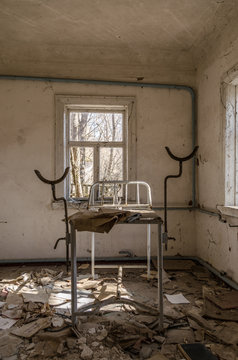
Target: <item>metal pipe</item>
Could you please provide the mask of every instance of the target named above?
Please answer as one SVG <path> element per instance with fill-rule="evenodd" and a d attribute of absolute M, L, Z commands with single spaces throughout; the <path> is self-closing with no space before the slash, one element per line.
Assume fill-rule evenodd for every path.
<path fill-rule="evenodd" d="M 196 147 L 195 146 L 196 140 L 196 120 L 195 97 L 195 91 L 191 87 L 184 85 L 169 84 L 149 83 L 128 82 L 118 81 L 91 80 L 85 79 L 60 78 L 46 77 L 19 76 L 10 75 L 0 75 L 0 79 L 7 80 L 18 80 L 37 81 L 52 82 L 75 83 L 85 84 L 100 85 L 125 86 L 145 88 L 175 89 L 180 90 L 188 91 L 191 96 L 192 108 L 192 120 L 191 118 L 192 126 L 192 148 Z M 196 206 L 196 188 L 195 165 L 195 159 L 193 159 L 192 166 L 192 200 L 193 206 Z"/>
<path fill-rule="evenodd" d="M 25 264 L 48 263 L 59 263 L 64 262 L 65 264 L 65 258 L 55 258 L 51 259 L 47 258 L 37 258 L 35 259 L 5 259 L 7 260 L 1 259 L 0 261 L 0 265 L 22 264 L 27 263 Z M 96 257 L 95 260 L 98 261 L 120 261 L 118 262 L 125 261 L 131 261 L 133 258 L 133 261 L 146 261 L 147 257 L 143 256 L 139 256 L 141 257 L 133 257 L 135 258 L 129 257 L 107 257 L 109 258 L 101 257 Z M 91 261 L 91 257 L 77 257 L 77 262 L 89 262 Z"/>
<path fill-rule="evenodd" d="M 106 264 L 102 265 L 95 265 L 95 268 L 110 269 L 116 268 L 117 270 L 120 267 L 122 267 L 126 269 L 126 268 L 130 269 L 131 268 L 135 269 L 137 268 L 141 268 L 145 269 L 148 267 L 145 265 L 131 265 L 131 264 L 129 265 L 125 264 L 121 265 L 109 264 Z"/>
<path fill-rule="evenodd" d="M 93 231 L 91 234 L 91 274 L 93 281 L 95 278 L 95 234 Z"/>
<path fill-rule="evenodd" d="M 158 224 L 158 238 L 157 253 L 157 257 L 158 277 L 158 296 L 159 314 L 159 330 L 163 331 L 163 253 L 162 234 L 162 223 Z"/>
<path fill-rule="evenodd" d="M 76 247 L 76 231 L 74 226 L 71 222 L 70 224 L 71 228 L 71 306 L 72 322 L 73 328 L 76 324 L 76 318 L 75 313 L 77 310 L 77 266 Z"/>
<path fill-rule="evenodd" d="M 166 233 L 168 232 L 167 225 L 167 183 L 168 179 L 175 178 L 177 178 L 181 176 L 182 172 L 182 163 L 180 160 L 179 165 L 179 173 L 175 175 L 169 175 L 165 177 L 164 182 L 164 232 Z"/>
<path fill-rule="evenodd" d="M 204 208 L 199 208 L 197 207 L 194 209 L 202 213 L 213 216 L 217 216 L 220 217 L 221 215 L 221 214 L 215 211 L 206 209 Z"/>
<path fill-rule="evenodd" d="M 172 210 L 178 211 L 176 210 L 180 211 L 187 210 L 192 211 L 197 209 L 192 206 L 171 206 L 166 208 L 168 209 L 166 210 L 174 211 Z M 162 211 L 164 210 L 164 206 L 161 206 L 155 207 L 153 205 L 152 210 Z"/>

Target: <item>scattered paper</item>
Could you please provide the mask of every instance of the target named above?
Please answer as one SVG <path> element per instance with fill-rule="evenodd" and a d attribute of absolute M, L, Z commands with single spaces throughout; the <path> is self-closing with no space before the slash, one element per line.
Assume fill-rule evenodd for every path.
<path fill-rule="evenodd" d="M 0 329 L 8 329 L 12 327 L 18 320 L 11 319 L 7 318 L 0 317 Z"/>
<path fill-rule="evenodd" d="M 81 282 L 77 283 L 77 289 L 80 290 L 84 289 L 87 290 L 97 288 L 98 284 L 99 286 L 99 281 L 95 280 L 88 280 L 84 282 Z"/>
<path fill-rule="evenodd" d="M 100 301 L 105 300 L 111 297 L 116 296 L 117 296 L 117 292 L 118 288 L 117 284 L 107 283 L 109 284 L 104 284 L 101 288 L 99 293 L 94 293 L 95 298 Z M 119 289 L 120 295 L 124 297 L 129 297 L 132 295 L 122 286 L 120 286 Z"/>
<path fill-rule="evenodd" d="M 166 294 L 165 295 L 169 302 L 173 304 L 184 304 L 191 303 L 181 294 L 183 293 L 179 293 L 179 294 L 172 295 Z"/>
<path fill-rule="evenodd" d="M 54 306 L 60 305 L 65 303 L 66 302 L 71 300 L 71 293 L 51 293 L 49 298 L 48 301 L 49 305 Z"/>
<path fill-rule="evenodd" d="M 95 299 L 86 297 L 78 297 L 77 302 L 77 308 L 79 309 L 84 306 L 89 304 L 94 303 Z M 71 302 L 67 302 L 67 303 L 61 305 L 55 306 L 55 309 L 66 310 L 71 311 Z"/>

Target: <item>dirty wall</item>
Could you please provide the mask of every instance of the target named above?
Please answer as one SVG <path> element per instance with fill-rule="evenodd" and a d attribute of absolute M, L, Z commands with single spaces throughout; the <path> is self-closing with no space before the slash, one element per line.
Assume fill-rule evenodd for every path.
<path fill-rule="evenodd" d="M 198 186 L 198 201 L 201 207 L 216 211 L 216 205 L 224 205 L 225 199 L 225 182 L 224 129 L 224 107 L 222 103 L 222 93 L 221 82 L 227 72 L 237 64 L 238 54 L 238 41 L 229 41 L 224 37 L 219 43 L 217 49 L 212 49 L 211 54 L 200 66 L 198 70 L 198 141 L 199 147 Z M 237 255 L 238 253 L 237 228 L 230 228 L 228 223 L 234 224 L 238 224 L 238 219 L 233 217 L 226 217 L 227 223 L 223 223 L 219 222 L 217 217 L 207 215 L 200 212 L 196 212 L 197 246 L 197 255 L 201 258 L 208 262 L 221 272 L 225 272 L 228 276 L 238 281 Z"/>
<path fill-rule="evenodd" d="M 177 164 L 168 157 L 164 147 L 168 145 L 177 156 L 183 156 L 191 151 L 191 98 L 189 92 L 182 90 L 176 90 L 113 86 L 91 85 L 32 81 L 0 80 L 1 123 L 0 160 L 1 201 L 0 216 L 1 259 L 55 259 L 64 257 L 64 244 L 60 243 L 56 251 L 52 250 L 56 238 L 64 236 L 63 208 L 52 209 L 51 187 L 41 183 L 35 176 L 33 169 L 39 169 L 46 178 L 54 178 L 55 144 L 54 138 L 55 122 L 55 94 L 118 96 L 134 96 L 136 100 L 136 123 L 137 135 L 136 154 L 137 179 L 147 181 L 152 187 L 153 206 L 163 206 L 163 179 L 168 174 L 178 172 Z M 97 235 L 96 250 L 96 257 L 118 256 L 120 249 L 131 249 L 136 256 L 146 256 L 146 228 L 140 225 L 121 225 L 115 227 L 109 235 Z M 169 222 L 170 235 L 175 236 L 177 240 L 169 245 L 168 255 L 195 255 L 194 213 L 186 211 L 171 211 L 168 218 Z M 187 206 L 192 197 L 191 172 L 191 163 L 185 163 L 183 179 L 170 180 L 168 194 L 169 205 Z M 90 233 L 79 233 L 78 257 L 90 257 Z M 152 253 L 156 254 L 156 227 L 152 227 Z"/>

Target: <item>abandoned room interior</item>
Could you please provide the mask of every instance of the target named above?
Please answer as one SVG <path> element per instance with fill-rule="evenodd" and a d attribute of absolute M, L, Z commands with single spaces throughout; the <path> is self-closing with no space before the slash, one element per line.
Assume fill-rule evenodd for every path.
<path fill-rule="evenodd" d="M 1 198 L 0 223 L 0 360 L 46 359 L 87 360 L 105 359 L 196 360 L 238 360 L 238 116 L 238 0 L 0 0 L 0 102 L 1 106 L 0 159 Z"/>

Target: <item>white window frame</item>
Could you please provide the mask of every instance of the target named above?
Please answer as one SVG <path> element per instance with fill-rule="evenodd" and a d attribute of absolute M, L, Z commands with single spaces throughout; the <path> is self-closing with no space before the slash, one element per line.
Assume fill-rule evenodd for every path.
<path fill-rule="evenodd" d="M 99 150 L 98 146 L 109 146 L 122 147 L 122 142 L 95 142 L 91 143 L 86 141 L 82 142 L 76 142 L 70 141 L 68 136 L 69 116 L 69 111 L 74 109 L 79 111 L 85 110 L 120 111 L 124 111 L 124 124 L 123 129 L 124 141 L 123 146 L 126 151 L 124 151 L 123 168 L 123 180 L 136 180 L 136 134 L 135 97 L 110 96 L 79 96 L 55 95 L 56 116 L 55 129 L 55 178 L 59 177 L 63 174 L 64 170 L 69 164 L 69 147 L 75 143 L 78 147 L 80 143 L 83 146 L 91 145 L 96 148 L 96 163 L 94 163 L 94 181 L 98 181 L 99 173 L 99 159 L 98 154 Z M 68 201 L 70 201 L 69 192 L 70 192 L 69 175 L 64 183 L 59 184 L 57 190 L 62 193 L 63 192 Z"/>
<path fill-rule="evenodd" d="M 236 66 L 226 73 L 221 82 L 221 104 L 223 117 L 224 143 L 223 149 L 224 157 L 224 205 L 217 205 L 217 209 L 225 216 L 238 217 L 238 116 L 237 112 L 238 108 L 238 66 Z"/>
<path fill-rule="evenodd" d="M 225 206 L 238 206 L 238 122 L 237 107 L 238 85 L 238 77 L 231 81 L 226 85 L 224 89 L 225 99 L 224 107 L 225 115 Z"/>

